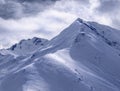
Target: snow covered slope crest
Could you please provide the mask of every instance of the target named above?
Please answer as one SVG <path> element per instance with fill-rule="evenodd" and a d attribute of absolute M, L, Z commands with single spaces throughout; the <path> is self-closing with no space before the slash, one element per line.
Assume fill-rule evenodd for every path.
<path fill-rule="evenodd" d="M 87 22 L 79 18 L 78 19 L 74 21 L 71 25 L 64 30 L 58 35 L 49 41 L 45 39 L 37 38 L 36 37 L 32 39 L 27 40 L 23 40 L 19 43 L 12 46 L 11 48 L 7 49 L 0 50 L 0 91 L 120 91 L 120 35 L 120 31 L 112 28 L 108 26 L 103 25 L 93 22 Z"/>

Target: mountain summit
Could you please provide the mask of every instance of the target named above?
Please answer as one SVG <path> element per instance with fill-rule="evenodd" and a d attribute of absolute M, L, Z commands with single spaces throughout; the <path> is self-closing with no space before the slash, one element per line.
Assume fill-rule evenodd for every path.
<path fill-rule="evenodd" d="M 23 40 L 19 43 L 14 45 L 8 49 L 0 50 L 0 91 L 120 91 L 120 55 L 120 31 L 119 31 L 108 26 L 102 25 L 95 22 L 88 22 L 78 18 L 71 25 L 65 29 L 58 35 L 49 41 L 45 39 L 34 37 L 36 38 L 25 40 Z"/>

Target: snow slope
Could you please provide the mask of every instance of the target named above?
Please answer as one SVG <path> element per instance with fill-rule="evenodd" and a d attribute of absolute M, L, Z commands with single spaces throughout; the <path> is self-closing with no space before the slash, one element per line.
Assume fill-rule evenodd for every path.
<path fill-rule="evenodd" d="M 34 38 L 30 40 L 26 40 L 19 43 L 15 45 L 8 49 L 1 50 L 0 53 L 0 91 L 120 91 L 120 56 L 120 38 L 119 36 L 120 32 L 117 30 L 104 25 L 99 24 L 94 22 L 88 22 L 81 20 L 83 19 L 78 18 L 78 19 L 74 21 L 71 25 L 60 33 L 60 34 L 49 41 L 45 39 Z"/>

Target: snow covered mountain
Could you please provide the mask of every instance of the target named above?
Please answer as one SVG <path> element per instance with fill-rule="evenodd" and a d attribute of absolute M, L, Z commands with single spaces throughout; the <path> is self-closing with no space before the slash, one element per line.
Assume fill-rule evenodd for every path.
<path fill-rule="evenodd" d="M 60 33 L 60 34 L 49 41 L 45 39 L 37 38 L 36 37 L 32 39 L 26 40 L 24 40 L 19 43 L 12 46 L 11 48 L 7 49 L 0 50 L 0 91 L 120 91 L 120 35 L 120 31 L 117 30 L 110 27 L 93 22 L 88 22 L 81 20 L 83 19 L 78 18 L 78 19 L 74 21 L 71 25 Z"/>
<path fill-rule="evenodd" d="M 4 55 L 11 54 L 18 56 L 19 56 L 23 55 L 22 56 L 26 55 L 31 54 L 37 50 L 41 48 L 45 45 L 47 45 L 45 44 L 49 41 L 46 39 L 40 38 L 34 37 L 34 38 L 26 40 L 21 40 L 19 43 L 12 46 L 8 49 L 7 50 L 5 49 L 0 50 L 0 53 Z"/>

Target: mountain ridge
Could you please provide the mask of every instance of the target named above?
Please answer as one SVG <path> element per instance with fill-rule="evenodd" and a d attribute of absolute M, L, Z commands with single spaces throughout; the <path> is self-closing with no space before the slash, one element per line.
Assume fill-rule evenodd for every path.
<path fill-rule="evenodd" d="M 120 84 L 119 82 L 120 78 L 120 73 L 119 69 L 120 61 L 119 63 L 120 57 L 119 55 L 120 53 L 119 47 L 120 48 L 119 42 L 120 44 L 119 38 L 120 40 L 119 34 L 117 30 L 97 23 L 92 22 L 88 22 L 78 18 L 68 27 L 64 30 L 58 35 L 49 41 L 45 39 L 41 42 L 41 38 L 35 38 L 28 40 L 31 44 L 31 40 L 32 40 L 32 45 L 29 45 L 34 49 L 30 51 L 28 51 L 27 47 L 22 50 L 20 49 L 22 53 L 19 54 L 19 51 L 16 51 L 16 53 L 11 51 L 11 49 L 19 48 L 20 47 L 13 46 L 13 48 L 8 49 L 9 52 L 5 53 L 1 52 L 6 55 L 0 55 L 0 74 L 2 74 L 0 77 L 0 91 L 41 91 L 39 90 L 46 91 L 100 91 L 119 91 L 120 89 Z M 38 46 L 34 47 L 35 45 L 38 41 L 40 44 Z M 41 48 L 41 43 L 43 43 L 42 46 Z M 39 40 L 35 42 L 34 43 L 35 40 Z M 24 45 L 21 46 L 24 47 Z"/>

